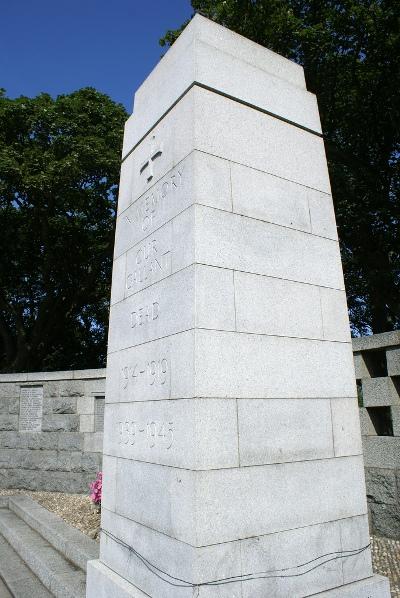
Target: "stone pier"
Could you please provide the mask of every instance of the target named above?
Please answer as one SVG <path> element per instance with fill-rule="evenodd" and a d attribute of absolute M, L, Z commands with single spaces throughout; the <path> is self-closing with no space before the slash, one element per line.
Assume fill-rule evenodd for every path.
<path fill-rule="evenodd" d="M 104 487 L 100 560 L 89 563 L 87 598 L 288 598 L 314 596 L 330 598 L 389 598 L 388 580 L 372 574 L 356 389 L 344 284 L 327 167 L 316 99 L 306 88 L 302 67 L 197 15 L 136 93 L 134 112 L 126 124 L 115 244 L 108 355 L 104 442 Z"/>

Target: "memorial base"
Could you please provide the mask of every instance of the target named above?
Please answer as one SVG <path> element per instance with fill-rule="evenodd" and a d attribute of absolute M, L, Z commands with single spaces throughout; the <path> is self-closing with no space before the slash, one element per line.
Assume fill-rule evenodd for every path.
<path fill-rule="evenodd" d="M 87 571 L 87 591 L 86 598 L 163 598 L 160 596 L 149 596 L 106 566 L 98 560 L 88 562 Z M 387 598 L 390 594 L 389 582 L 386 578 L 375 574 L 374 576 L 317 594 L 311 595 L 317 598 Z M 201 587 L 198 594 L 196 594 L 197 590 L 193 589 L 193 596 L 201 598 L 202 594 Z M 280 596 L 286 596 L 285 590 L 282 584 L 282 592 Z M 176 593 L 178 597 L 179 589 Z"/>

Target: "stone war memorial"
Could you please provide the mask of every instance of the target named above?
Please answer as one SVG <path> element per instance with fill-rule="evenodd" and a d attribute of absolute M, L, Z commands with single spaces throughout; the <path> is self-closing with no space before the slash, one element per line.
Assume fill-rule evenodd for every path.
<path fill-rule="evenodd" d="M 114 256 L 107 372 L 103 459 L 104 478 L 100 558 L 87 564 L 87 598 L 267 598 L 319 596 L 329 598 L 389 598 L 388 581 L 372 573 L 366 498 L 355 379 L 343 277 L 328 174 L 316 98 L 306 90 L 302 67 L 208 20 L 197 14 L 135 94 L 134 113 L 126 123 Z"/>

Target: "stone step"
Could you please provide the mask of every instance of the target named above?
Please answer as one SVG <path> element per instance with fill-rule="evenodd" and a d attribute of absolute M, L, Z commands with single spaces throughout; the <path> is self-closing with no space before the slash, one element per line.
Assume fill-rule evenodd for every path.
<path fill-rule="evenodd" d="M 52 595 L 44 586 L 13 549 L 1 534 L 0 537 L 0 598 L 25 598 L 29 595 L 29 598 L 52 598 Z M 0 513 L 4 510 L 5 509 L 0 509 Z"/>
<path fill-rule="evenodd" d="M 65 523 L 61 518 L 44 508 L 29 497 L 22 495 L 18 495 L 9 497 L 9 509 L 12 511 L 28 525 L 37 532 L 59 552 L 68 560 L 86 573 L 86 568 L 87 560 L 99 559 L 99 544 L 78 530 Z"/>
<path fill-rule="evenodd" d="M 47 540 L 9 509 L 2 508 L 0 512 L 0 533 L 24 563 L 45 587 L 54 598 L 84 598 L 86 581 L 84 572 L 77 566 L 68 560 L 50 544 Z M 33 597 L 29 586 L 27 586 L 26 596 Z M 45 592 L 42 596 L 47 596 Z"/>

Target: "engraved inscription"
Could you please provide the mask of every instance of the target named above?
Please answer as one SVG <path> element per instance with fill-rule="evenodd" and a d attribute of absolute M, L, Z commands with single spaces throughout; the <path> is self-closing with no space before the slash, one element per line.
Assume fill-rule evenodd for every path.
<path fill-rule="evenodd" d="M 182 186 L 183 178 L 183 163 L 170 175 L 164 178 L 162 182 L 158 183 L 151 191 L 143 197 L 138 199 L 129 211 L 124 217 L 127 222 L 134 227 L 138 227 L 145 232 L 152 226 L 154 221 L 159 214 L 167 197 L 171 195 L 177 189 Z"/>
<path fill-rule="evenodd" d="M 161 251 L 155 238 L 141 244 L 134 255 L 134 269 L 127 272 L 126 279 L 126 287 L 128 291 L 134 290 L 147 282 L 151 282 L 159 276 L 160 272 L 167 274 L 169 260 L 167 259 L 171 251 Z"/>
<path fill-rule="evenodd" d="M 152 304 L 139 308 L 131 312 L 130 317 L 130 324 L 131 328 L 141 327 L 158 319 L 159 315 L 159 302 L 153 302 Z"/>
<path fill-rule="evenodd" d="M 94 404 L 94 425 L 95 423 L 94 430 L 96 432 L 104 432 L 104 420 L 105 402 L 105 398 L 100 396 L 96 396 Z"/>
<path fill-rule="evenodd" d="M 156 159 L 161 156 L 163 149 L 162 144 L 156 147 L 154 143 L 155 139 L 155 136 L 152 136 L 152 141 L 149 158 L 143 162 L 140 168 L 140 175 L 146 170 L 147 178 L 147 182 L 150 182 L 154 175 L 154 171 L 153 164 Z"/>
<path fill-rule="evenodd" d="M 19 432 L 40 432 L 42 428 L 43 398 L 43 386 L 38 386 L 34 387 L 21 387 L 20 394 L 20 404 L 19 427 Z"/>
<path fill-rule="evenodd" d="M 151 449 L 156 447 L 168 450 L 172 447 L 174 440 L 174 422 L 152 421 L 143 422 L 132 420 L 127 420 L 118 422 L 119 430 L 119 445 L 132 445 L 140 444 L 144 442 L 147 447 Z"/>
<path fill-rule="evenodd" d="M 164 385 L 168 380 L 169 367 L 167 358 L 163 358 L 161 359 L 148 361 L 144 363 L 137 363 L 133 365 L 127 365 L 121 368 L 121 374 L 122 386 L 124 390 L 136 384 L 140 381 L 143 381 L 146 385 L 151 386 Z"/>

